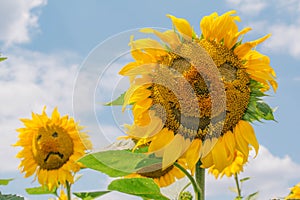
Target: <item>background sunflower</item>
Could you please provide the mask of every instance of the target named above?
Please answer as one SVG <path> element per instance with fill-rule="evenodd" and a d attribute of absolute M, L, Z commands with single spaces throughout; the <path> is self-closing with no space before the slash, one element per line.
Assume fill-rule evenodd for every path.
<path fill-rule="evenodd" d="M 66 116 L 61 117 L 56 107 L 49 118 L 45 111 L 46 107 L 44 107 L 42 114 L 38 114 L 32 113 L 32 119 L 21 119 L 25 127 L 17 129 L 19 133 L 19 141 L 13 146 L 19 146 L 23 148 L 16 156 L 22 160 L 19 166 L 21 171 L 25 173 L 25 178 L 35 174 L 40 184 L 47 187 L 51 191 L 61 185 L 65 186 L 74 183 L 74 174 L 79 171 L 82 165 L 76 161 L 84 155 L 87 149 L 91 149 L 91 143 L 88 139 L 88 135 L 82 131 L 82 127 L 77 124 L 73 119 L 66 115 Z"/>

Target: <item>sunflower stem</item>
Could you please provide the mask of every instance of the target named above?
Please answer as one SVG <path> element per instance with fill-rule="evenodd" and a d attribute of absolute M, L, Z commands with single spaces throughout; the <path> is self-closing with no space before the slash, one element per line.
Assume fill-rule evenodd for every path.
<path fill-rule="evenodd" d="M 175 161 L 174 166 L 177 167 L 179 169 L 187 176 L 191 183 L 193 187 L 195 193 L 196 199 L 196 200 L 200 200 L 199 197 L 200 192 L 201 194 L 201 189 L 198 185 L 193 176 L 183 167 L 178 163 L 176 162 Z"/>
<path fill-rule="evenodd" d="M 185 186 L 184 186 L 180 192 L 181 193 L 183 193 L 191 184 L 191 182 L 190 182 Z"/>
<path fill-rule="evenodd" d="M 235 181 L 238 195 L 238 198 L 242 198 L 241 193 L 241 189 L 239 183 L 238 176 L 236 172 L 234 175 L 234 177 Z"/>
<path fill-rule="evenodd" d="M 71 200 L 71 185 L 67 180 L 66 182 L 67 196 L 68 200 Z"/>
<path fill-rule="evenodd" d="M 200 160 L 199 160 L 196 165 L 196 172 L 195 176 L 197 184 L 199 187 L 199 194 L 195 196 L 197 197 L 196 200 L 205 200 L 205 169 L 203 168 L 201 168 L 201 164 L 202 164 Z"/>

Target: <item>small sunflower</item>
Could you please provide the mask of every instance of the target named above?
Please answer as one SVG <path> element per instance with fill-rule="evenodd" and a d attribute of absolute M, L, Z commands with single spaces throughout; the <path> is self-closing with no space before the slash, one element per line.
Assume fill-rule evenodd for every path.
<path fill-rule="evenodd" d="M 259 44 L 266 40 L 270 34 L 253 41 L 243 43 L 240 38 L 252 28 L 246 28 L 239 31 L 236 22 L 240 20 L 238 16 L 233 16 L 236 11 L 231 11 L 219 16 L 216 12 L 203 18 L 200 23 L 202 34 L 198 37 L 187 20 L 167 15 L 173 22 L 174 29 L 163 32 L 148 28 L 140 30 L 145 33 L 152 33 L 160 38 L 161 43 L 151 38 L 135 40 L 131 39 L 131 54 L 135 61 L 128 64 L 121 69 L 120 74 L 129 77 L 130 87 L 125 93 L 123 110 L 128 105 L 132 105 L 132 110 L 134 121 L 132 125 L 126 125 L 126 132 L 128 136 L 136 141 L 136 147 L 143 145 L 149 145 L 149 151 L 162 158 L 162 169 L 165 169 L 180 158 L 184 159 L 189 169 L 193 172 L 197 161 L 201 159 L 202 167 L 206 168 L 213 167 L 221 172 L 235 160 L 237 151 L 244 157 L 246 163 L 249 153 L 249 146 L 252 146 L 257 154 L 259 146 L 252 126 L 250 122 L 264 119 L 269 120 L 274 119 L 272 109 L 265 103 L 261 99 L 271 87 L 276 91 L 277 85 L 275 72 L 270 65 L 270 58 L 253 49 Z"/>
<path fill-rule="evenodd" d="M 44 107 L 42 114 L 32 113 L 32 119 L 21 119 L 25 127 L 17 129 L 19 133 L 19 141 L 14 146 L 24 147 L 16 156 L 22 160 L 19 167 L 26 177 L 36 174 L 39 182 L 42 186 L 46 186 L 50 190 L 57 188 L 60 184 L 66 187 L 66 182 L 73 183 L 74 181 L 74 174 L 81 169 L 82 164 L 77 162 L 78 159 L 85 155 L 86 149 L 91 149 L 92 145 L 88 139 L 88 135 L 82 131 L 83 127 L 79 126 L 73 119 L 66 116 L 61 117 L 56 107 L 49 118 Z"/>
<path fill-rule="evenodd" d="M 207 171 L 215 176 L 215 178 L 223 177 L 225 174 L 227 177 L 231 177 L 233 175 L 238 174 L 241 172 L 243 172 L 243 167 L 247 160 L 241 152 L 237 151 L 235 153 L 235 157 L 232 163 L 221 171 L 221 172 L 216 169 L 213 167 L 209 168 L 209 171 Z"/>
<path fill-rule="evenodd" d="M 292 188 L 291 187 L 291 191 L 290 193 L 286 198 L 285 196 L 285 200 L 293 200 L 300 199 L 300 183 L 299 183 L 296 185 Z"/>

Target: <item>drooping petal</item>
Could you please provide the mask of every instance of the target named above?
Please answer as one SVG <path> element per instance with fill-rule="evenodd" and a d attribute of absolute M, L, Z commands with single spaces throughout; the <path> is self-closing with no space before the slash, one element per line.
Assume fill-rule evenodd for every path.
<path fill-rule="evenodd" d="M 227 168 L 227 156 L 224 142 L 221 137 L 216 144 L 214 146 L 212 150 L 212 157 L 214 162 L 214 166 L 217 170 L 222 171 L 226 166 Z"/>
<path fill-rule="evenodd" d="M 155 135 L 149 147 L 148 151 L 150 152 L 163 151 L 165 146 L 169 144 L 174 138 L 174 133 L 166 128 L 163 128 L 159 133 Z M 156 155 L 159 156 L 161 155 Z"/>
<path fill-rule="evenodd" d="M 226 150 L 227 148 L 229 152 L 229 155 L 233 155 L 235 151 L 236 147 L 236 143 L 235 141 L 234 134 L 230 131 L 228 131 L 224 134 L 223 139 L 226 146 Z"/>
<path fill-rule="evenodd" d="M 200 157 L 200 150 L 202 146 L 202 141 L 199 139 L 194 139 L 191 144 L 189 148 L 185 153 L 184 157 L 186 160 L 187 164 L 189 168 L 189 169 L 193 169 L 195 166 Z"/>
<path fill-rule="evenodd" d="M 175 162 L 182 154 L 184 149 L 182 144 L 184 144 L 184 138 L 180 134 L 176 134 L 174 138 L 165 148 L 163 156 L 162 167 L 163 171 L 165 169 Z"/>
<path fill-rule="evenodd" d="M 208 168 L 214 165 L 214 161 L 212 156 L 212 152 L 210 152 L 210 153 L 206 155 L 207 156 L 201 158 L 201 163 L 202 163 L 201 167 L 204 168 Z"/>
<path fill-rule="evenodd" d="M 238 125 L 238 126 L 242 126 L 244 131 L 244 132 L 243 136 L 246 141 L 247 142 L 252 146 L 254 147 L 256 154 L 257 155 L 259 147 L 259 144 L 256 138 L 256 136 L 253 128 L 249 123 L 249 122 L 242 120 L 241 119 Z"/>
<path fill-rule="evenodd" d="M 244 139 L 243 134 L 248 134 L 244 131 L 246 130 L 239 124 L 238 123 L 234 129 L 234 134 L 236 141 L 237 148 L 240 152 L 244 154 L 245 157 L 248 157 L 249 153 L 249 146 L 246 140 Z"/>

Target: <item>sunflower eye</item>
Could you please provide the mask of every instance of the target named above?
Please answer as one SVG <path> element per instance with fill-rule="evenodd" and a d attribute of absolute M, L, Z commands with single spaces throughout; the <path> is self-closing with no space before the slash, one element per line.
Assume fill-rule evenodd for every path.
<path fill-rule="evenodd" d="M 52 135 L 52 137 L 56 138 L 57 136 L 58 138 L 58 133 L 56 132 L 55 131 Z"/>
<path fill-rule="evenodd" d="M 42 135 L 37 135 L 39 136 L 35 139 L 38 141 L 41 139 Z"/>

